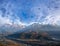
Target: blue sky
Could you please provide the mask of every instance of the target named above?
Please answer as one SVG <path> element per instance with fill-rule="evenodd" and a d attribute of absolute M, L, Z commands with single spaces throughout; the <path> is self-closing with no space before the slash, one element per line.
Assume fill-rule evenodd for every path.
<path fill-rule="evenodd" d="M 21 23 L 25 24 L 29 24 L 33 22 L 37 22 L 43 24 L 51 24 L 55 25 L 55 24 L 59 25 L 60 21 L 60 12 L 59 14 L 60 10 L 60 0 L 0 0 L 0 20 L 1 24 L 7 24 L 5 23 L 10 24 L 14 23 L 17 24 L 21 24 Z"/>

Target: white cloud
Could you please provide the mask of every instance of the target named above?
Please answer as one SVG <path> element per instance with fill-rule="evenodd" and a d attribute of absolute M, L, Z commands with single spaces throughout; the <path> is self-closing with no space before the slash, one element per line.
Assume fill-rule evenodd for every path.
<path fill-rule="evenodd" d="M 56 25 L 60 25 L 60 9 L 56 9 L 58 10 L 51 11 L 51 13 L 47 16 L 46 17 L 44 21 L 41 23 L 46 24 L 51 24 Z"/>
<path fill-rule="evenodd" d="M 59 25 L 60 24 L 60 2 L 59 1 L 53 0 L 55 4 L 53 4 L 51 3 L 50 7 L 48 8 L 48 6 L 43 3 L 40 4 L 38 3 L 37 5 L 35 5 L 31 8 L 31 11 L 35 16 L 34 16 L 35 18 L 33 19 L 33 22 L 31 22 L 30 24 L 38 22 L 38 23 L 41 23 L 41 24 L 52 24 L 55 25 L 55 24 L 58 24 Z M 16 5 L 12 3 L 11 2 L 7 3 L 7 2 L 4 2 L 2 6 L 3 8 L 5 8 L 6 10 L 5 14 L 0 10 L 0 26 L 1 24 L 11 24 L 12 25 L 14 23 L 14 24 L 17 24 L 19 25 L 22 24 L 22 25 L 27 25 L 26 23 L 22 23 L 20 19 L 14 12 L 13 10 L 14 10 L 19 7 L 16 7 Z M 46 16 L 44 14 L 43 11 L 45 11 L 47 15 Z M 57 9 L 54 8 L 55 7 L 55 5 L 57 6 Z M 44 16 L 45 16 L 45 18 L 40 18 Z M 1 16 L 4 14 L 4 17 Z M 15 19 L 13 20 L 13 19 Z M 51 0 L 52 1 L 52 0 Z M 50 1 L 49 1 L 50 2 Z M 58 5 L 57 4 L 58 4 Z M 12 15 L 13 15 L 13 16 Z M 41 22 L 42 21 L 42 22 Z M 29 24 L 28 25 L 29 25 Z"/>
<path fill-rule="evenodd" d="M 35 15 L 35 19 L 38 21 L 40 21 L 41 17 L 46 16 L 46 14 L 45 16 L 43 12 L 45 12 L 47 15 L 49 12 L 49 8 L 46 8 L 48 7 L 44 4 L 39 4 L 41 5 L 38 4 L 37 6 L 33 6 L 31 9 L 31 12 Z"/>
<path fill-rule="evenodd" d="M 3 24 L 12 24 L 10 19 L 6 17 L 2 17 L 0 14 L 0 25 Z"/>
<path fill-rule="evenodd" d="M 35 14 L 36 19 L 34 20 L 37 20 L 39 23 L 44 24 L 49 24 L 56 25 L 60 25 L 60 1 L 54 0 L 50 0 L 48 3 L 47 1 L 48 5 L 43 4 L 45 3 L 40 4 L 36 4 L 38 5 L 32 7 L 31 11 Z M 42 12 L 43 11 L 44 11 L 48 14 L 47 15 Z M 41 17 L 46 16 L 43 18 Z M 48 6 L 49 4 L 49 8 Z"/>
<path fill-rule="evenodd" d="M 17 6 L 13 3 L 9 2 L 4 2 L 0 8 L 4 8 L 2 9 L 0 9 L 0 25 L 8 24 L 13 25 L 14 24 L 21 25 L 25 25 L 25 24 L 21 22 L 19 17 L 17 15 L 13 10 L 17 10 L 15 9 L 19 7 L 15 7 Z M 5 13 L 2 12 L 5 10 L 6 10 Z M 4 16 L 5 17 L 2 16 L 3 14 Z M 3 11 L 2 11 L 2 10 L 3 10 Z"/>

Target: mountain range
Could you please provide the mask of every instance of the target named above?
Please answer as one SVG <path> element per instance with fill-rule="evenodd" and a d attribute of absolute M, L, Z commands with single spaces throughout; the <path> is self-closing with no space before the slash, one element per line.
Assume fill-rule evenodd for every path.
<path fill-rule="evenodd" d="M 34 23 L 28 26 L 24 25 L 17 25 L 15 24 L 11 25 L 7 24 L 0 26 L 0 35 L 2 31 L 3 34 L 10 34 L 18 32 L 27 32 L 34 31 L 38 32 L 47 31 L 60 31 L 60 26 L 48 25 L 50 24 L 46 25 L 42 25 L 38 23 Z"/>

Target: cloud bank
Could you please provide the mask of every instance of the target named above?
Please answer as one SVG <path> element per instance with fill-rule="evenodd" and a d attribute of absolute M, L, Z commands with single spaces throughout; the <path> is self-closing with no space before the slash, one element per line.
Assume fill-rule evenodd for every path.
<path fill-rule="evenodd" d="M 9 0 L 4 0 L 0 1 L 0 25 L 6 24 L 10 24 L 11 25 L 16 24 L 20 25 L 20 24 L 24 25 L 28 25 L 32 23 L 37 23 L 35 22 L 42 24 L 49 24 L 56 25 L 60 25 L 60 0 L 35 0 L 29 1 L 31 0 L 27 0 L 21 1 L 23 0 L 14 0 L 16 1 L 12 0 L 8 1 Z M 46 2 L 47 2 L 47 3 L 46 4 Z"/>
<path fill-rule="evenodd" d="M 49 24 L 56 25 L 60 25 L 59 22 L 60 24 L 60 1 L 58 0 L 48 0 L 50 1 L 46 0 L 48 2 L 46 3 L 47 2 L 43 3 L 45 2 L 35 5 L 37 6 L 32 7 L 31 11 L 35 14 L 36 20 L 38 23 L 45 24 Z"/>
<path fill-rule="evenodd" d="M 23 23 L 20 20 L 19 16 L 18 17 L 16 13 L 19 10 L 20 7 L 19 8 L 17 6 L 15 6 L 15 4 L 7 0 L 5 0 L 5 1 L 3 0 L 3 3 L 1 4 L 1 6 L 0 6 L 0 25 L 4 25 L 4 24 L 10 24 L 10 25 L 17 24 L 17 25 L 26 25 Z M 17 10 L 15 11 L 16 8 Z M 0 2 L 1 3 L 1 2 Z"/>

